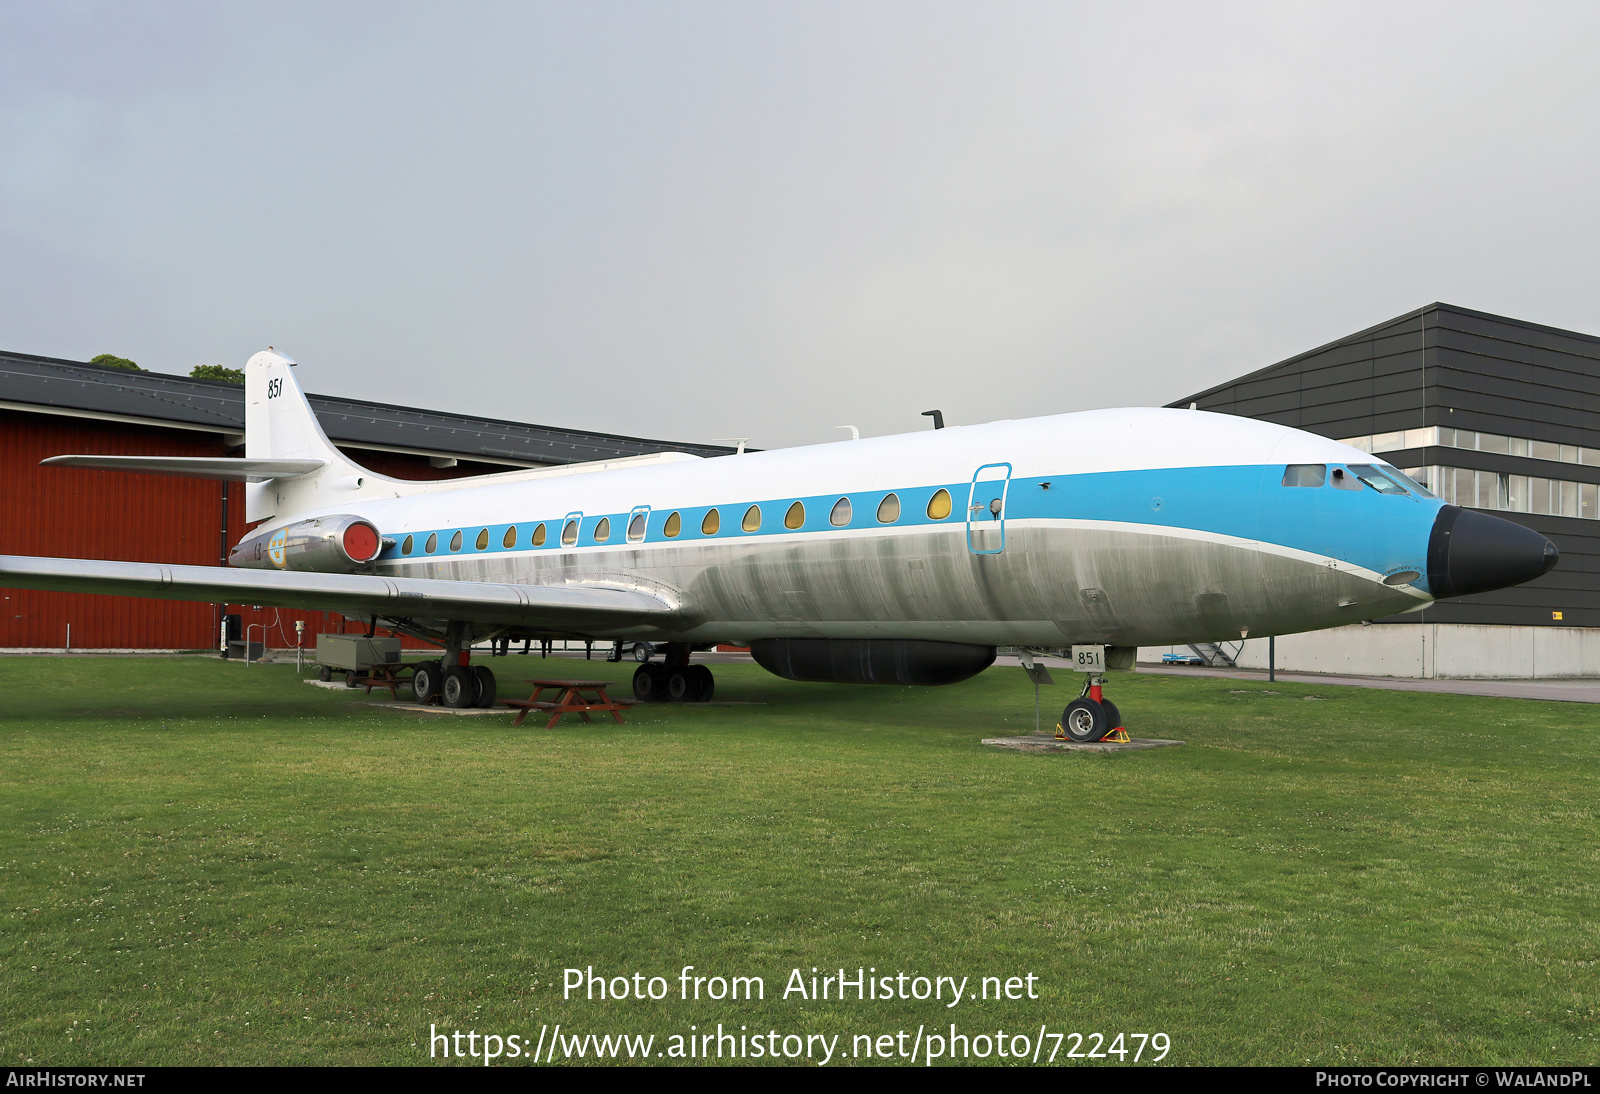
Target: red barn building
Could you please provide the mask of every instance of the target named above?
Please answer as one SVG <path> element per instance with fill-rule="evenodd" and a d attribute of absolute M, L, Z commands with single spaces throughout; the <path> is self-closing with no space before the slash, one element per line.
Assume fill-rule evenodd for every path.
<path fill-rule="evenodd" d="M 163 476 L 39 466 L 46 457 L 65 454 L 242 456 L 244 417 L 243 385 L 0 352 L 0 553 L 224 566 L 228 549 L 246 533 L 242 484 Z M 378 473 L 406 479 L 434 479 L 608 459 L 672 450 L 708 456 L 732 453 L 732 448 L 660 441 L 445 414 L 373 402 L 308 395 L 328 438 L 353 460 Z M 224 613 L 240 612 L 254 640 L 264 631 L 268 647 L 295 646 L 294 620 L 306 619 L 308 636 L 343 624 L 338 615 L 55 592 L 0 590 L 0 648 L 62 649 L 81 649 L 217 649 Z"/>

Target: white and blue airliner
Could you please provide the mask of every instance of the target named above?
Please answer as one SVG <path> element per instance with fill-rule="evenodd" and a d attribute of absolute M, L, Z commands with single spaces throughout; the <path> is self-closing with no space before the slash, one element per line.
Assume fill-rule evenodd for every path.
<path fill-rule="evenodd" d="M 749 647 L 761 665 L 791 679 L 937 684 L 961 680 L 992 664 L 996 647 L 1104 646 L 1109 667 L 1130 667 L 1136 646 L 1207 642 L 1316 630 L 1420 609 L 1438 599 L 1520 584 L 1551 569 L 1557 549 L 1540 534 L 1498 517 L 1445 504 L 1391 465 L 1315 434 L 1240 417 L 1195 411 L 1141 408 L 1091 411 L 704 459 L 678 453 L 424 483 L 386 478 L 355 465 L 328 441 L 296 381 L 289 357 L 266 350 L 246 362 L 246 457 L 239 459 L 70 455 L 46 463 L 247 481 L 247 517 L 259 527 L 231 551 L 229 568 L 0 556 L 0 585 L 329 610 L 440 644 L 444 656 L 418 669 L 417 696 L 461 706 L 494 702 L 493 674 L 468 662 L 474 641 L 556 637 L 663 645 L 666 662 L 641 665 L 634 686 L 642 698 L 709 699 L 711 674 L 688 655 L 719 642 Z M 1063 723 L 1073 737 L 1099 735 L 1110 723 L 1087 697 Z"/>

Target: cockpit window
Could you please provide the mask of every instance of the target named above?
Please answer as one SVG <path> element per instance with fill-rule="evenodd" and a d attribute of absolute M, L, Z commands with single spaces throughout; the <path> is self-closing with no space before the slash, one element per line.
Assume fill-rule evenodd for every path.
<path fill-rule="evenodd" d="M 1380 493 L 1392 495 L 1404 495 L 1408 492 L 1405 487 L 1373 465 L 1350 465 L 1349 471 L 1362 481 Z"/>
<path fill-rule="evenodd" d="M 1324 485 L 1326 466 L 1322 464 L 1296 464 L 1287 466 L 1282 482 L 1284 487 L 1320 487 Z"/>
<path fill-rule="evenodd" d="M 1437 495 L 1431 492 L 1428 488 L 1399 469 L 1387 466 L 1382 466 L 1378 469 L 1385 475 L 1397 481 L 1415 495 L 1432 500 L 1438 500 Z"/>
<path fill-rule="evenodd" d="M 1358 491 L 1364 488 L 1363 483 L 1352 473 L 1341 467 L 1333 467 L 1331 474 L 1332 485 L 1337 489 Z"/>

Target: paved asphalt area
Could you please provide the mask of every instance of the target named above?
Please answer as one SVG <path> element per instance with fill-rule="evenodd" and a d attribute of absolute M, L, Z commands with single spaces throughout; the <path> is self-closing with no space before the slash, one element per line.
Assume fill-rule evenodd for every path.
<path fill-rule="evenodd" d="M 1600 678 L 1535 680 L 1521 679 L 1422 679 L 1325 674 L 1279 670 L 1276 675 L 1276 683 L 1355 686 L 1381 690 L 1409 691 L 1592 703 L 1600 703 Z M 1204 676 L 1267 683 L 1269 674 L 1264 670 L 1216 668 L 1141 662 L 1137 667 L 1138 673 L 1178 676 Z M 1046 667 L 1067 669 L 1067 663 L 1062 659 L 1042 658 Z M 997 658 L 997 665 L 1015 665 L 1020 663 L 1013 657 Z"/>
<path fill-rule="evenodd" d="M 1413 679 L 1278 671 L 1275 682 L 1353 686 L 1384 690 L 1427 692 L 1592 703 L 1600 703 L 1600 679 L 1488 680 Z M 1266 670 L 1212 668 L 1201 666 L 1182 666 L 1141 661 L 1136 668 L 1141 673 L 1180 676 L 1208 676 L 1267 683 Z M 706 652 L 693 655 L 694 662 L 707 664 L 748 662 L 752 659 L 745 653 Z M 1040 658 L 1048 668 L 1070 671 L 1067 661 L 1059 658 Z M 996 665 L 1020 665 L 1014 656 L 997 657 Z M 565 656 L 582 659 L 582 652 Z"/>

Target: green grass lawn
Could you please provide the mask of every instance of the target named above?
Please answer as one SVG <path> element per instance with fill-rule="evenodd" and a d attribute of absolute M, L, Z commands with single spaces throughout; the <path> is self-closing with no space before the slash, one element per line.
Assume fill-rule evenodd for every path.
<path fill-rule="evenodd" d="M 464 718 L 399 714 L 298 682 L 292 666 L 241 666 L 208 658 L 0 658 L 0 905 L 0 1053 L 7 1064 L 427 1063 L 430 1027 L 535 1038 L 558 1022 L 566 1033 L 688 1035 L 690 1027 L 841 1036 L 833 1063 L 849 1063 L 853 1036 L 926 1030 L 1169 1034 L 1168 1063 L 1600 1063 L 1596 708 L 1584 705 L 1148 676 L 1116 676 L 1112 693 L 1135 735 L 1183 739 L 1186 746 L 1118 755 L 1012 753 L 977 741 L 1032 729 L 1032 690 L 1019 669 L 995 669 L 958 686 L 926 690 L 790 684 L 749 665 L 717 667 L 718 698 L 766 705 L 645 707 L 618 724 L 511 727 L 509 715 Z M 791 969 L 937 976 L 1034 976 L 1038 999 L 943 1002 L 782 999 Z M 663 1002 L 562 1000 L 563 969 L 589 966 L 608 976 L 663 976 L 672 990 Z M 680 968 L 705 976 L 763 976 L 765 1001 L 679 1001 Z M 572 672 L 572 662 L 495 659 L 505 696 L 522 676 Z M 634 666 L 592 662 L 582 672 L 625 680 Z M 1044 693 L 1056 711 L 1076 690 L 1067 680 Z"/>

